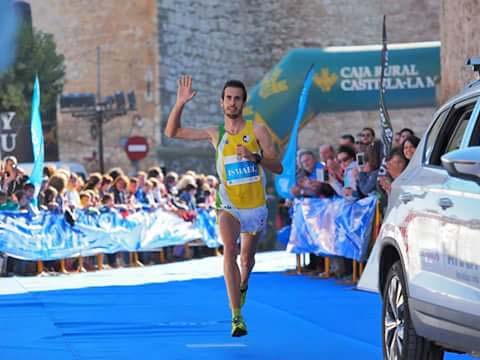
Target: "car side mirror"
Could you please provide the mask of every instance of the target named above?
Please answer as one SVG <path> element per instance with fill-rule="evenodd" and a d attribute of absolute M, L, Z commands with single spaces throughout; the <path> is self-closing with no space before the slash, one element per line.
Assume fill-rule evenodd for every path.
<path fill-rule="evenodd" d="M 475 146 L 457 150 L 444 154 L 441 158 L 442 164 L 450 176 L 456 177 L 480 183 L 480 146 Z"/>

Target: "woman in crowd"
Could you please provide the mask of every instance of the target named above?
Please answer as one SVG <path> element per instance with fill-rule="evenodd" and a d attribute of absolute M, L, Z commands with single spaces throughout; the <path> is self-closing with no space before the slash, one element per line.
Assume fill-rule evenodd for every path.
<path fill-rule="evenodd" d="M 152 167 L 148 169 L 147 174 L 148 179 L 150 180 L 154 179 L 155 180 L 153 184 L 154 186 L 154 194 L 155 200 L 159 203 L 164 202 L 160 200 L 166 197 L 167 193 L 167 189 L 164 183 L 164 176 L 163 172 L 160 167 Z"/>
<path fill-rule="evenodd" d="M 13 156 L 7 156 L 3 162 L 3 169 L 0 169 L 0 190 L 6 193 L 10 196 L 14 194 L 16 190 L 21 190 L 28 177 L 26 177 L 21 169 L 17 167 L 17 159 Z"/>
<path fill-rule="evenodd" d="M 99 191 L 99 195 L 102 200 L 103 198 L 103 196 L 108 193 L 110 193 L 111 187 L 113 180 L 111 176 L 107 175 L 103 175 L 102 178 L 100 187 Z"/>
<path fill-rule="evenodd" d="M 53 187 L 57 192 L 57 195 L 54 201 L 57 203 L 59 212 L 63 213 L 65 208 L 65 198 L 64 198 L 68 180 L 68 178 L 65 173 L 61 172 L 56 172 L 49 180 L 49 186 Z"/>
<path fill-rule="evenodd" d="M 172 171 L 168 173 L 167 174 L 165 178 L 165 185 L 169 194 L 175 196 L 179 195 L 178 194 L 177 184 L 178 178 L 178 173 Z"/>
<path fill-rule="evenodd" d="M 127 203 L 127 189 L 129 182 L 128 178 L 124 175 L 120 175 L 115 178 L 115 179 L 112 184 L 111 188 L 114 196 L 114 201 L 116 205 L 124 205 L 124 207 Z"/>
<path fill-rule="evenodd" d="M 89 176 L 83 190 L 91 190 L 95 192 L 97 194 L 99 194 L 101 188 L 102 176 L 100 173 L 94 173 Z"/>
<path fill-rule="evenodd" d="M 152 180 L 147 180 L 144 181 L 144 183 L 143 190 L 144 194 L 143 198 L 145 202 L 142 204 L 147 206 L 148 208 L 153 209 L 157 208 L 158 206 L 155 200 L 154 191 L 154 184 Z"/>
<path fill-rule="evenodd" d="M 190 175 L 184 175 L 178 183 L 178 188 L 180 193 L 179 197 L 187 206 L 190 211 L 194 211 L 196 207 L 196 199 L 197 187 L 197 183 L 194 177 Z"/>
<path fill-rule="evenodd" d="M 80 208 L 80 199 L 78 190 L 78 176 L 74 173 L 72 172 L 69 177 L 65 194 L 65 199 L 67 207 L 69 207 L 72 211 Z"/>
<path fill-rule="evenodd" d="M 418 145 L 420 141 L 420 139 L 413 135 L 408 137 L 407 137 L 402 144 L 402 151 L 404 156 L 407 160 L 409 162 L 413 156 Z"/>

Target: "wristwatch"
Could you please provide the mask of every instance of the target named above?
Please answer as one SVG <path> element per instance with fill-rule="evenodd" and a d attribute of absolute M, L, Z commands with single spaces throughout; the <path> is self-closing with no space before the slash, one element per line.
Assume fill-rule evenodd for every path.
<path fill-rule="evenodd" d="M 256 153 L 253 154 L 254 158 L 255 165 L 256 163 L 257 165 L 261 163 L 259 162 L 261 162 L 263 158 L 260 154 Z"/>

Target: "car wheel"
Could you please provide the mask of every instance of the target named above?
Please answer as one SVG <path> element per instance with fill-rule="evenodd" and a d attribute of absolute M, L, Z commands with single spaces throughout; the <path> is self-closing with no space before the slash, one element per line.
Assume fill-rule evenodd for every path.
<path fill-rule="evenodd" d="M 413 326 L 408 305 L 408 300 L 403 272 L 400 261 L 396 261 L 391 268 L 387 277 L 383 295 L 382 318 L 382 328 L 383 338 L 382 342 L 384 359 L 389 360 L 442 360 L 444 353 L 442 349 L 422 337 L 417 335 Z"/>

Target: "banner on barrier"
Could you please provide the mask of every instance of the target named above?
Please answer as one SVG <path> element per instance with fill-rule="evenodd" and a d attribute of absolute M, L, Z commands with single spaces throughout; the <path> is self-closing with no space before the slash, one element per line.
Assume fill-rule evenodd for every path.
<path fill-rule="evenodd" d="M 349 201 L 339 197 L 328 199 L 313 198 L 295 199 L 294 204 L 294 212 L 291 231 L 287 251 L 294 253 L 313 253 L 323 255 L 341 256 L 362 262 L 365 258 L 369 245 L 377 198 L 372 196 L 356 201 Z"/>
<path fill-rule="evenodd" d="M 73 227 L 65 221 L 63 214 L 44 212 L 37 217 L 33 218 L 24 213 L 4 212 L 0 213 L 0 251 L 12 257 L 27 260 L 52 260 L 80 256 L 88 256 L 100 253 L 114 253 L 120 251 L 145 251 L 152 250 L 167 246 L 184 244 L 192 240 L 203 239 L 208 247 L 216 247 L 220 246 L 214 215 L 203 208 L 199 213 L 198 221 L 194 223 L 186 222 L 174 214 L 160 210 L 152 212 L 141 211 L 124 218 L 116 210 L 97 213 L 80 211 L 75 212 L 76 221 Z"/>

